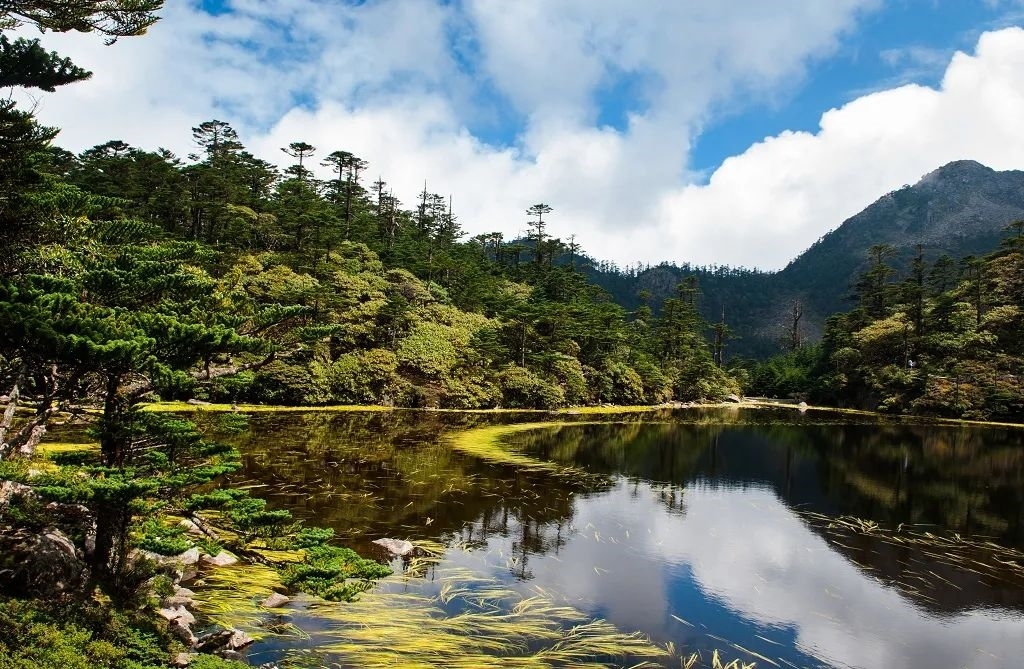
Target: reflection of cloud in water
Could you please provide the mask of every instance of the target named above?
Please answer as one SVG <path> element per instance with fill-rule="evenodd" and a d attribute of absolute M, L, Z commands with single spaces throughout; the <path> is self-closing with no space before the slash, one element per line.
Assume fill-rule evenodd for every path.
<path fill-rule="evenodd" d="M 999 668 L 1013 666 L 1024 657 L 1024 621 L 1015 613 L 981 610 L 939 618 L 923 610 L 896 591 L 873 579 L 832 549 L 797 517 L 768 489 L 753 487 L 742 489 L 697 485 L 686 489 L 684 515 L 670 514 L 649 487 L 640 483 L 640 495 L 633 495 L 634 484 L 622 482 L 608 493 L 578 500 L 574 524 L 576 533 L 558 555 L 530 556 L 535 583 L 561 593 L 625 629 L 638 629 L 666 639 L 674 637 L 669 613 L 706 625 L 717 634 L 713 610 L 723 606 L 758 626 L 793 630 L 801 650 L 840 666 L 891 669 L 903 667 L 946 667 Z"/>

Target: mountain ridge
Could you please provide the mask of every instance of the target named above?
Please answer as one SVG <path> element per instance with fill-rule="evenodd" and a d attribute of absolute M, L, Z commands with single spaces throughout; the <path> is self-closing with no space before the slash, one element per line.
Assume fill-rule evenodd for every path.
<path fill-rule="evenodd" d="M 941 166 L 924 175 L 914 184 L 886 193 L 830 231 L 775 273 L 664 264 L 613 280 L 598 271 L 590 277 L 629 309 L 640 305 L 639 291 L 646 291 L 655 307 L 670 294 L 675 284 L 689 276 L 696 276 L 703 287 L 702 313 L 709 322 L 718 322 L 724 310 L 726 321 L 738 337 L 730 346 L 732 355 L 764 357 L 780 350 L 779 342 L 794 303 L 799 303 L 803 312 L 801 324 L 805 338 L 814 339 L 821 335 L 825 317 L 848 309 L 850 287 L 866 266 L 868 249 L 875 244 L 890 244 L 897 251 L 892 263 L 902 272 L 920 244 L 929 264 L 944 253 L 956 258 L 993 251 L 1004 236 L 1004 228 L 1011 222 L 1024 217 L 1024 170 L 997 171 L 973 159 L 960 159 Z"/>

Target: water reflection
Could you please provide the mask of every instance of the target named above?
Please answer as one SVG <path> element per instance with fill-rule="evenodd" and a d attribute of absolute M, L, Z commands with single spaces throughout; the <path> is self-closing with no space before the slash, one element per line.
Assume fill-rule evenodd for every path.
<path fill-rule="evenodd" d="M 844 423 L 786 414 L 787 425 L 760 411 L 753 415 L 660 417 L 664 422 L 566 426 L 516 435 L 511 441 L 531 454 L 610 475 L 611 485 L 576 484 L 488 464 L 451 452 L 440 438 L 448 431 L 485 423 L 489 418 L 417 413 L 259 417 L 237 442 L 246 456 L 242 479 L 300 517 L 330 526 L 363 552 L 371 552 L 370 539 L 385 536 L 431 539 L 452 545 L 444 564 L 500 579 L 521 590 L 538 586 L 627 631 L 640 630 L 658 641 L 759 661 L 759 666 L 836 667 L 1017 667 L 1024 644 L 1024 585 L 1017 569 L 999 567 L 981 546 L 952 557 L 924 547 L 894 543 L 882 537 L 844 534 L 809 520 L 801 511 L 859 515 L 888 525 L 929 523 L 936 528 L 992 536 L 1006 545 L 1020 545 L 1024 458 L 1020 434 L 1009 430 Z M 973 569 L 971 560 L 985 562 L 986 568 Z"/>

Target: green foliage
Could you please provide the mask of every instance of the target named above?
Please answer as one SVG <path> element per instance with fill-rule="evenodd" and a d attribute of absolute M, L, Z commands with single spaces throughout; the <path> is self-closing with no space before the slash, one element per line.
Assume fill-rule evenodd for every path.
<path fill-rule="evenodd" d="M 178 555 L 191 548 L 192 542 L 186 537 L 184 529 L 179 526 L 171 525 L 153 517 L 144 521 L 139 528 L 135 542 L 138 547 L 158 554 L 167 556 Z"/>
<path fill-rule="evenodd" d="M 164 666 L 169 640 L 163 637 L 149 621 L 94 604 L 58 604 L 19 600 L 0 600 L 0 669 L 91 669 L 96 668 L 129 669 Z"/>
<path fill-rule="evenodd" d="M 349 601 L 370 586 L 369 579 L 381 578 L 392 573 L 389 567 L 367 559 L 362 558 L 352 550 L 325 545 L 319 545 L 307 549 L 303 562 L 287 566 L 281 579 L 285 585 L 333 601 Z"/>
<path fill-rule="evenodd" d="M 855 405 L 897 413 L 911 412 L 961 418 L 1018 417 L 1024 409 L 1024 400 L 1019 379 L 1024 367 L 1020 334 L 1024 329 L 1017 288 L 1023 257 L 1013 238 L 987 258 L 966 258 L 960 265 L 959 276 L 949 258 L 938 258 L 929 270 L 923 257 L 914 258 L 909 287 L 901 291 L 883 290 L 878 276 L 891 274 L 875 256 L 868 276 L 860 283 L 874 291 L 856 311 L 830 318 L 816 369 L 815 395 L 823 401 Z"/>
<path fill-rule="evenodd" d="M 562 405 L 565 400 L 564 391 L 557 385 L 544 379 L 526 368 L 514 365 L 509 365 L 500 371 L 496 376 L 496 383 L 508 408 L 536 408 L 551 409 Z"/>

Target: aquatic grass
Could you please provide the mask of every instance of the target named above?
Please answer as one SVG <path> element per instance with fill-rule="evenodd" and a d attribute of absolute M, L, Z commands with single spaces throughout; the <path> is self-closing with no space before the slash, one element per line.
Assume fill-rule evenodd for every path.
<path fill-rule="evenodd" d="M 606 621 L 592 619 L 575 608 L 554 602 L 547 594 L 520 595 L 493 579 L 487 579 L 462 569 L 445 570 L 439 594 L 376 591 L 367 593 L 356 603 L 336 607 L 318 606 L 312 611 L 332 625 L 313 637 L 319 651 L 344 658 L 345 665 L 365 667 L 490 667 L 537 668 L 559 666 L 607 666 L 607 659 L 643 659 L 639 666 L 650 666 L 646 660 L 667 657 L 669 653 L 640 634 L 625 634 Z M 445 612 L 460 606 L 462 610 L 453 614 Z M 470 584 L 461 579 L 470 576 Z"/>
<path fill-rule="evenodd" d="M 895 585 L 910 594 L 929 599 L 918 587 L 910 585 L 911 580 L 932 588 L 955 586 L 934 571 L 936 565 L 944 565 L 956 570 L 968 571 L 991 580 L 1009 582 L 1024 588 L 1024 551 L 998 544 L 982 537 L 965 537 L 955 532 L 942 531 L 932 526 L 901 524 L 894 528 L 883 527 L 875 521 L 851 516 L 834 517 L 810 511 L 801 511 L 800 515 L 811 525 L 821 530 L 832 543 L 853 553 L 867 551 L 867 546 L 852 547 L 842 542 L 848 537 L 866 537 L 903 549 L 910 549 L 934 563 L 929 564 L 918 559 L 908 559 L 902 563 L 900 579 Z M 874 571 L 872 567 L 853 559 L 854 563 L 869 571 Z"/>
<path fill-rule="evenodd" d="M 569 478 L 583 483 L 604 480 L 604 477 L 576 468 L 538 459 L 516 451 L 506 440 L 509 436 L 530 431 L 587 425 L 602 424 L 597 422 L 560 422 L 550 421 L 481 427 L 458 433 L 449 438 L 448 442 L 452 449 L 492 464 L 509 466 L 524 470 Z"/>
<path fill-rule="evenodd" d="M 624 633 L 606 621 L 596 620 L 538 588 L 524 594 L 491 577 L 461 566 L 438 570 L 428 582 L 417 567 L 436 566 L 444 556 L 443 546 L 435 542 L 418 542 L 419 555 L 411 560 L 405 572 L 385 579 L 353 602 L 335 603 L 299 595 L 286 612 L 315 621 L 307 636 L 295 636 L 296 646 L 280 666 L 307 666 L 311 658 L 324 667 L 341 666 L 414 668 L 444 666 L 459 669 L 501 667 L 535 669 L 560 666 L 605 667 L 611 661 L 635 668 L 661 666 L 671 655 L 640 633 Z M 238 627 L 255 637 L 305 635 L 292 624 L 279 625 L 280 617 L 260 607 L 261 600 L 282 586 L 276 570 L 258 565 L 240 565 L 212 571 L 195 583 L 197 610 L 216 624 Z"/>
<path fill-rule="evenodd" d="M 309 413 L 321 412 L 328 413 L 380 412 L 394 411 L 393 407 L 374 405 L 337 405 L 315 406 L 293 406 L 238 404 L 211 403 L 207 404 L 193 404 L 186 402 L 155 402 L 143 405 L 143 410 L 152 412 L 165 413 L 227 412 L 250 413 L 294 413 L 298 412 Z"/>
<path fill-rule="evenodd" d="M 241 563 L 237 565 L 210 570 L 194 583 L 192 588 L 195 592 L 195 609 L 213 623 L 225 627 L 239 627 L 256 639 L 260 639 L 267 634 L 264 624 L 268 612 L 259 604 L 272 593 L 285 590 L 278 571 L 271 567 L 257 564 Z"/>

